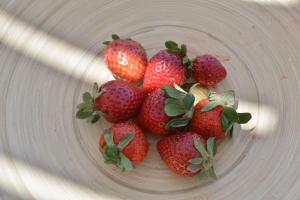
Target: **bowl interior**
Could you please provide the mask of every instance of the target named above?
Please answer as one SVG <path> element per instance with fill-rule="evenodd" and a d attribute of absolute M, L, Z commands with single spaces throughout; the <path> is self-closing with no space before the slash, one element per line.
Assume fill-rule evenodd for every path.
<path fill-rule="evenodd" d="M 0 166 L 8 173 L 0 174 L 0 197 L 48 199 L 50 194 L 54 199 L 247 199 L 296 199 L 300 197 L 299 189 L 300 160 L 297 155 L 300 140 L 298 120 L 299 79 L 300 71 L 298 66 L 300 59 L 299 54 L 300 44 L 299 3 L 295 1 L 210 0 L 168 1 L 111 1 L 101 0 L 88 2 L 81 0 L 72 1 L 62 0 L 54 3 L 50 0 L 40 1 L 1 1 L 0 23 L 1 61 L 0 74 L 0 91 L 4 94 L 0 98 L 0 137 Z M 207 53 L 217 56 L 225 66 L 228 72 L 227 79 L 214 89 L 220 92 L 229 89 L 235 90 L 238 100 L 238 112 L 251 112 L 253 117 L 249 124 L 235 127 L 233 138 L 220 142 L 215 162 L 215 170 L 219 178 L 216 182 L 202 183 L 195 178 L 186 178 L 177 176 L 170 171 L 160 158 L 156 150 L 156 143 L 160 138 L 149 135 L 150 143 L 150 151 L 144 162 L 133 172 L 124 172 L 104 163 L 98 149 L 99 137 L 111 124 L 103 120 L 93 126 L 75 119 L 76 106 L 81 100 L 81 93 L 91 89 L 93 82 L 103 83 L 113 78 L 102 59 L 103 46 L 101 42 L 110 39 L 111 33 L 116 33 L 123 37 L 130 37 L 140 42 L 146 48 L 149 58 L 163 48 L 165 40 L 173 40 L 187 45 L 189 57 Z"/>

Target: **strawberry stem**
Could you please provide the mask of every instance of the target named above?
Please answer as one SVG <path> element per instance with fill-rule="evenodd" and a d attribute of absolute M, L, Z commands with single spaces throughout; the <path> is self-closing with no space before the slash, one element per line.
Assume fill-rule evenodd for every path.
<path fill-rule="evenodd" d="M 105 137 L 106 144 L 102 149 L 104 156 L 103 158 L 105 163 L 110 164 L 112 164 L 119 168 L 123 170 L 133 170 L 135 167 L 131 161 L 122 153 L 122 151 L 134 138 L 134 134 L 130 133 L 122 138 L 119 144 L 115 144 L 113 140 L 113 138 L 114 134 L 108 130 L 105 130 L 104 135 L 104 139 Z"/>
<path fill-rule="evenodd" d="M 122 39 L 118 36 L 120 35 L 114 34 L 113 33 L 111 37 L 113 41 L 118 40 Z M 105 45 L 109 45 L 113 42 L 111 41 L 104 41 L 103 44 Z M 123 39 L 126 40 L 133 40 L 130 38 L 125 38 L 127 39 Z"/>
<path fill-rule="evenodd" d="M 190 164 L 187 169 L 191 172 L 194 173 L 198 173 L 198 176 L 200 180 L 213 180 L 217 178 L 217 177 L 214 170 L 213 163 L 214 156 L 216 155 L 217 149 L 215 138 L 208 138 L 206 145 L 206 149 L 205 147 L 199 140 L 195 140 L 194 142 L 194 146 L 198 151 L 200 153 L 200 157 L 196 157 L 190 160 L 189 161 Z"/>

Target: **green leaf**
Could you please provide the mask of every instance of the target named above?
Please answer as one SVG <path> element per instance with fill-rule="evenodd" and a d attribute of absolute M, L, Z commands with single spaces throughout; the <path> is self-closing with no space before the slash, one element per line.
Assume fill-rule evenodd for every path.
<path fill-rule="evenodd" d="M 93 101 L 93 97 L 92 96 L 89 92 L 85 92 L 83 95 L 83 101 L 86 102 L 92 102 Z"/>
<path fill-rule="evenodd" d="M 123 137 L 122 138 L 119 144 L 118 143 L 118 147 L 121 151 L 122 150 L 134 139 L 134 134 L 132 133 L 129 134 Z"/>
<path fill-rule="evenodd" d="M 227 118 L 224 114 L 224 113 L 223 111 L 221 118 L 221 120 L 222 126 L 225 131 L 229 128 L 230 124 L 229 120 Z"/>
<path fill-rule="evenodd" d="M 197 177 L 198 177 L 199 180 L 204 181 L 214 180 L 218 178 L 217 177 L 214 171 L 214 169 L 212 166 L 211 168 L 204 170 L 203 170 L 199 173 Z"/>
<path fill-rule="evenodd" d="M 173 85 L 175 89 L 185 94 L 187 94 L 187 92 L 181 88 L 178 84 L 174 83 Z"/>
<path fill-rule="evenodd" d="M 78 110 L 79 109 L 85 109 L 90 106 L 90 103 L 84 102 L 77 105 Z"/>
<path fill-rule="evenodd" d="M 189 163 L 193 164 L 194 165 L 200 165 L 204 162 L 203 161 L 201 158 L 197 157 L 198 158 L 194 158 L 190 160 L 189 159 Z"/>
<path fill-rule="evenodd" d="M 181 101 L 180 101 L 176 99 L 171 98 L 167 98 L 165 101 L 165 105 L 168 104 L 180 104 Z M 180 105 L 183 106 L 183 104 Z"/>
<path fill-rule="evenodd" d="M 183 58 L 183 63 L 184 65 L 190 63 L 190 61 L 188 57 L 186 56 L 184 57 Z"/>
<path fill-rule="evenodd" d="M 197 178 L 201 181 L 209 179 L 208 178 L 208 176 L 205 170 L 202 170 L 197 176 Z"/>
<path fill-rule="evenodd" d="M 187 168 L 187 170 L 191 172 L 191 173 L 195 173 L 199 172 L 202 168 L 202 166 L 197 164 L 198 165 L 190 164 Z"/>
<path fill-rule="evenodd" d="M 96 114 L 92 116 L 94 117 L 93 118 L 91 122 L 91 123 L 95 123 L 96 122 L 100 119 L 100 115 Z"/>
<path fill-rule="evenodd" d="M 97 122 L 100 118 L 100 115 L 96 114 L 94 114 L 90 116 L 87 120 L 88 123 L 93 123 Z"/>
<path fill-rule="evenodd" d="M 174 88 L 167 85 L 165 85 L 162 89 L 162 90 L 168 97 L 176 99 L 181 99 L 183 98 L 185 94 L 184 93 L 179 91 Z"/>
<path fill-rule="evenodd" d="M 218 179 L 217 178 L 217 176 L 216 175 L 213 167 L 209 168 L 211 169 L 206 170 L 206 174 L 207 174 L 209 179 L 212 180 Z"/>
<path fill-rule="evenodd" d="M 225 131 L 225 135 L 227 135 L 229 133 L 230 135 L 230 131 L 232 131 L 234 123 L 230 123 L 229 126 Z"/>
<path fill-rule="evenodd" d="M 187 53 L 187 48 L 185 44 L 182 44 L 181 47 L 181 53 L 185 56 Z"/>
<path fill-rule="evenodd" d="M 87 110 L 84 108 L 79 110 L 78 110 L 76 114 L 76 118 L 81 119 L 85 119 L 89 117 L 93 114 L 93 111 Z"/>
<path fill-rule="evenodd" d="M 119 154 L 120 152 L 116 145 L 114 145 L 106 149 L 105 153 L 108 159 L 108 160 L 117 161 L 119 158 Z"/>
<path fill-rule="evenodd" d="M 183 102 L 185 107 L 185 109 L 189 110 L 194 104 L 195 99 L 194 95 L 189 93 L 190 94 L 188 94 L 183 98 Z"/>
<path fill-rule="evenodd" d="M 253 116 L 249 113 L 240 113 L 236 114 L 238 115 L 238 121 L 236 121 L 240 124 L 244 124 L 248 122 L 252 117 Z"/>
<path fill-rule="evenodd" d="M 186 81 L 193 81 L 192 74 L 192 65 L 188 65 L 186 68 L 186 76 L 188 80 Z"/>
<path fill-rule="evenodd" d="M 168 40 L 168 41 L 165 42 L 165 44 L 166 48 L 172 52 L 176 52 L 175 53 L 180 51 L 179 47 L 178 49 L 178 44 L 173 41 Z"/>
<path fill-rule="evenodd" d="M 207 104 L 201 109 L 201 112 L 206 112 L 211 110 L 220 105 L 221 105 L 221 102 L 217 100 L 213 100 L 215 101 L 211 101 Z"/>
<path fill-rule="evenodd" d="M 204 146 L 199 140 L 195 140 L 194 143 L 195 148 L 197 149 L 204 159 L 207 159 L 208 155 Z"/>
<path fill-rule="evenodd" d="M 229 91 L 225 91 L 221 96 L 221 100 L 225 106 L 230 106 L 232 107 L 235 103 L 235 92 L 232 90 L 227 90 Z"/>
<path fill-rule="evenodd" d="M 123 168 L 127 170 L 131 170 L 135 169 L 135 168 L 132 162 L 122 153 L 120 153 L 120 157 L 121 159 L 120 164 Z"/>
<path fill-rule="evenodd" d="M 113 141 L 113 133 L 112 133 L 108 130 L 106 129 L 104 133 L 104 137 L 107 145 L 109 147 L 111 147 L 115 145 Z"/>
<path fill-rule="evenodd" d="M 217 151 L 217 145 L 215 139 L 216 138 L 209 138 L 207 141 L 207 148 L 210 155 L 215 156 Z"/>
<path fill-rule="evenodd" d="M 166 128 L 172 128 L 179 127 L 183 127 L 187 126 L 191 119 L 192 118 L 180 118 L 178 119 L 173 119 L 169 121 L 166 125 Z"/>
<path fill-rule="evenodd" d="M 112 42 L 110 41 L 104 41 L 103 43 L 104 45 L 108 45 Z"/>
<path fill-rule="evenodd" d="M 236 110 L 231 107 L 224 107 L 224 110 L 222 114 L 223 115 L 227 118 L 229 122 L 237 122 L 239 117 L 238 116 L 237 112 L 236 111 Z"/>
<path fill-rule="evenodd" d="M 112 34 L 112 38 L 113 40 L 117 40 L 121 38 L 116 34 Z"/>
<path fill-rule="evenodd" d="M 183 106 L 178 103 L 168 103 L 167 100 L 164 108 L 165 113 L 169 116 L 176 116 L 181 115 L 185 113 L 185 110 Z"/>

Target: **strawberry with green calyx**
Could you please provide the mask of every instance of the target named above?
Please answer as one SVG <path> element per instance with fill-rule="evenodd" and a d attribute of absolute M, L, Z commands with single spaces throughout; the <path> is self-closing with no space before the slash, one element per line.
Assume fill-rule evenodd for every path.
<path fill-rule="evenodd" d="M 202 136 L 196 133 L 192 132 L 185 132 L 169 136 L 162 139 L 157 143 L 157 148 L 160 155 L 162 159 L 173 172 L 179 175 L 184 176 L 194 176 L 198 175 L 201 180 L 210 178 L 215 179 L 216 177 L 213 166 L 213 159 L 217 151 L 217 147 L 214 138 L 210 138 L 206 141 Z"/>
<path fill-rule="evenodd" d="M 147 139 L 143 132 L 137 125 L 128 123 L 119 123 L 113 125 L 109 130 L 105 130 L 104 134 L 100 137 L 100 150 L 103 155 L 104 162 L 108 164 L 112 164 L 124 170 L 131 170 L 135 168 L 135 165 L 139 164 L 144 159 L 147 154 L 149 148 L 149 144 Z"/>
<path fill-rule="evenodd" d="M 186 46 L 184 45 L 178 46 L 178 44 L 172 41 L 165 41 L 165 45 L 167 49 L 160 51 L 151 58 L 145 72 L 144 81 L 144 90 L 149 93 L 161 88 L 165 85 L 173 86 L 174 83 L 181 85 L 186 82 L 186 67 L 184 63 L 184 59 L 186 56 Z"/>
<path fill-rule="evenodd" d="M 206 137 L 215 137 L 216 139 L 220 139 L 224 137 L 228 132 L 232 137 L 233 128 L 233 124 L 236 123 L 243 124 L 248 122 L 251 118 L 251 113 L 237 113 L 233 107 L 235 103 L 235 98 L 234 91 L 230 90 L 225 92 L 219 96 L 215 93 L 210 93 L 208 99 L 203 99 L 195 106 L 195 110 L 191 121 L 189 126 L 189 130 L 200 134 Z"/>
<path fill-rule="evenodd" d="M 121 39 L 118 35 L 114 34 L 112 36 L 113 41 L 106 41 L 102 43 L 107 45 L 104 51 L 104 60 L 108 67 L 111 71 L 116 79 L 124 80 L 123 81 L 135 84 L 139 83 L 142 79 L 144 75 L 147 64 L 147 57 L 146 52 L 143 46 L 138 42 L 131 39 Z"/>
<path fill-rule="evenodd" d="M 93 93 L 91 94 L 87 92 L 83 94 L 83 103 L 78 104 L 78 110 L 75 116 L 80 119 L 87 119 L 88 122 L 95 123 L 100 117 L 102 115 L 110 122 L 115 123 L 120 122 L 124 122 L 130 119 L 136 115 L 146 96 L 146 93 L 140 88 L 118 80 L 113 80 L 104 84 L 99 88 L 97 84 L 95 84 L 93 89 Z"/>
<path fill-rule="evenodd" d="M 176 84 L 174 84 L 174 88 L 167 85 L 165 85 L 162 89 L 162 90 L 166 95 L 168 97 L 165 102 L 164 110 L 166 114 L 170 117 L 176 117 L 176 118 L 169 121 L 166 125 L 167 128 L 182 127 L 183 127 L 187 126 L 189 122 L 192 118 L 194 110 L 194 106 L 195 96 L 190 93 L 188 93 Z"/>

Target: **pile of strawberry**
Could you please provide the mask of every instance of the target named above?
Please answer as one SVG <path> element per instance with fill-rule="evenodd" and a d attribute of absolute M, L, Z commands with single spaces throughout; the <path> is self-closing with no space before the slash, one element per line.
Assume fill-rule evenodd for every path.
<path fill-rule="evenodd" d="M 225 67 L 212 55 L 201 55 L 192 60 L 187 57 L 187 49 L 184 44 L 180 46 L 171 40 L 165 43 L 166 49 L 158 52 L 148 62 L 145 49 L 136 41 L 129 39 L 121 39 L 114 34 L 111 41 L 104 42 L 106 46 L 104 53 L 105 62 L 117 80 L 112 80 L 99 87 L 95 84 L 92 93 L 87 92 L 83 94 L 83 102 L 78 105 L 77 118 L 84 119 L 88 122 L 95 123 L 101 116 L 113 124 L 109 129 L 105 130 L 100 139 L 100 144 L 99 148 L 105 162 L 109 164 L 113 164 L 123 170 L 131 170 L 144 159 L 147 154 L 149 147 L 148 139 L 144 131 L 163 137 L 157 144 L 157 149 L 161 157 L 172 171 L 183 176 L 193 176 L 197 175 L 202 179 L 215 179 L 216 175 L 214 170 L 213 161 L 217 151 L 216 141 L 224 138 L 227 134 L 232 136 L 234 123 L 245 124 L 251 119 L 251 113 L 236 113 L 235 102 L 234 90 L 225 91 L 222 95 L 208 90 L 226 78 L 227 73 Z"/>

